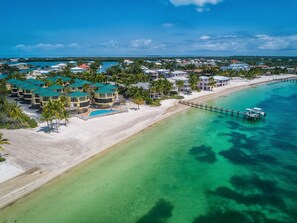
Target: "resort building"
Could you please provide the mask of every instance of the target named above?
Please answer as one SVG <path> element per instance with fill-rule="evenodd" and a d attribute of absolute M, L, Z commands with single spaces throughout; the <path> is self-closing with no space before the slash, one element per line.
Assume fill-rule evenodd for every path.
<path fill-rule="evenodd" d="M 79 91 L 83 91 L 83 87 L 86 85 L 91 85 L 92 83 L 88 81 L 79 79 L 75 79 L 74 81 L 75 81 L 74 83 L 67 86 L 67 88 L 69 88 L 71 92 Z"/>
<path fill-rule="evenodd" d="M 40 88 L 38 89 L 33 91 L 32 94 L 32 105 L 36 105 L 40 106 L 40 94 L 47 92 L 49 90 L 46 88 Z"/>
<path fill-rule="evenodd" d="M 15 79 L 10 79 L 6 81 L 6 85 L 7 89 L 11 91 L 12 96 L 17 96 L 18 92 L 18 89 L 17 84 L 23 83 L 22 82 L 22 81 Z"/>
<path fill-rule="evenodd" d="M 60 85 L 55 84 L 53 85 L 52 85 L 48 87 L 47 88 L 47 89 L 55 91 L 61 93 L 64 91 L 64 87 Z"/>
<path fill-rule="evenodd" d="M 55 101 L 59 99 L 59 96 L 62 95 L 58 92 L 57 92 L 50 90 L 47 89 L 47 91 L 44 91 L 39 94 L 40 100 L 40 106 L 43 108 L 51 99 L 51 101 Z"/>
<path fill-rule="evenodd" d="M 60 76 L 53 76 L 55 77 L 51 77 L 47 78 L 47 80 L 53 83 L 58 83 L 59 85 L 66 86 L 68 85 L 71 79 L 71 78 Z"/>
<path fill-rule="evenodd" d="M 77 91 L 67 94 L 66 97 L 68 98 L 69 104 L 69 109 L 70 111 L 74 111 L 81 112 L 87 110 L 90 106 L 90 98 L 88 94 L 84 92 Z"/>
<path fill-rule="evenodd" d="M 22 87 L 22 91 L 23 93 L 22 98 L 27 102 L 28 102 L 32 103 L 33 99 L 33 91 L 39 88 L 40 87 L 30 84 L 23 84 Z"/>
<path fill-rule="evenodd" d="M 103 87 L 98 89 L 94 94 L 94 104 L 99 106 L 100 107 L 111 107 L 115 102 L 118 97 L 117 87 L 112 85 L 106 85 Z"/>

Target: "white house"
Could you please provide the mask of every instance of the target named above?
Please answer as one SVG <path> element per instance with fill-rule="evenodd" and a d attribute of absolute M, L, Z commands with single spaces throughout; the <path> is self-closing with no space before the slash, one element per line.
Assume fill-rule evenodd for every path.
<path fill-rule="evenodd" d="M 242 71 L 240 70 L 246 71 L 250 70 L 250 65 L 246 64 L 244 64 L 234 63 L 236 64 L 232 64 L 228 66 L 222 66 L 220 69 L 224 71 L 231 70 L 238 71 Z"/>
<path fill-rule="evenodd" d="M 70 69 L 72 73 L 80 73 L 86 71 L 86 69 L 78 67 L 74 67 Z"/>
<path fill-rule="evenodd" d="M 182 77 L 182 76 L 180 77 L 176 76 L 178 77 L 173 77 L 166 79 L 173 84 L 173 91 L 178 91 L 178 87 L 176 83 L 176 82 L 180 80 L 183 81 L 184 85 L 183 86 L 180 90 L 181 92 L 185 94 L 189 94 L 192 90 L 190 86 L 189 79 L 186 77 Z"/>
<path fill-rule="evenodd" d="M 184 71 L 174 71 L 168 74 L 170 75 L 168 76 L 173 77 L 187 77 L 188 75 L 188 73 Z"/>
<path fill-rule="evenodd" d="M 221 76 L 213 76 L 213 78 L 216 82 L 216 87 L 226 86 L 227 85 L 230 83 L 230 79 L 229 77 Z M 210 77 L 206 76 L 200 76 L 199 79 L 200 79 L 198 87 L 203 90 L 211 90 L 211 86 L 209 86 L 209 81 Z"/>
<path fill-rule="evenodd" d="M 216 82 L 216 86 L 218 87 L 225 86 L 229 84 L 230 84 L 230 79 L 229 77 L 221 76 L 215 76 L 213 77 Z"/>
<path fill-rule="evenodd" d="M 157 71 L 153 70 L 146 70 L 142 71 L 145 72 L 143 73 L 147 75 L 151 77 L 150 78 L 151 80 L 155 80 L 159 77 L 159 73 Z"/>

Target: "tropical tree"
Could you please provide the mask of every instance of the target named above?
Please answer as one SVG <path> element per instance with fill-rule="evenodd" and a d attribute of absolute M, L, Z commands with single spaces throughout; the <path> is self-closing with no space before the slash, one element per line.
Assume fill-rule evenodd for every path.
<path fill-rule="evenodd" d="M 217 83 L 212 76 L 211 78 L 210 76 L 209 81 L 208 85 L 212 88 L 211 89 L 212 91 L 214 87 L 215 87 Z"/>
<path fill-rule="evenodd" d="M 47 125 L 50 130 L 54 130 L 59 131 L 60 121 L 64 119 L 66 124 L 68 121 L 69 116 L 68 112 L 65 107 L 65 103 L 66 103 L 63 98 L 60 98 L 56 101 L 54 101 L 50 100 L 44 107 L 41 116 L 41 122 L 47 122 Z"/>
<path fill-rule="evenodd" d="M 178 91 L 179 93 L 184 85 L 184 81 L 180 80 L 178 80 L 177 79 L 176 84 L 178 88 Z"/>
<path fill-rule="evenodd" d="M 192 90 L 196 90 L 198 89 L 199 79 L 197 75 L 195 74 L 190 74 L 189 79 L 189 83 Z"/>
<path fill-rule="evenodd" d="M 23 113 L 20 107 L 21 106 L 17 104 L 17 103 L 13 101 L 14 102 L 9 103 L 8 106 L 7 111 L 8 109 L 8 116 L 16 120 L 16 121 L 20 121 L 22 124 L 22 119 Z"/>
<path fill-rule="evenodd" d="M 3 133 L 0 133 L 0 151 L 4 151 L 4 148 L 1 146 L 5 144 L 10 144 L 8 140 L 8 139 L 3 138 Z M 2 156 L 0 152 L 0 158 Z"/>

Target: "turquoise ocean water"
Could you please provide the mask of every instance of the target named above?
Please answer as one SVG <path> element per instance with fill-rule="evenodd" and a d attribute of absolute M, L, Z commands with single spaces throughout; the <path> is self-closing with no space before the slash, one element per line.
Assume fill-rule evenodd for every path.
<path fill-rule="evenodd" d="M 271 83 L 221 97 L 208 103 L 214 105 L 243 110 L 247 107 L 262 107 L 268 114 L 264 121 L 253 123 L 237 118 L 195 109 L 191 109 L 168 119 L 130 139 L 57 179 L 37 191 L 0 212 L 0 222 L 49 223 L 82 223 L 109 223 L 118 222 L 159 223 L 164 222 L 181 223 L 185 222 L 206 223 L 297 223 L 297 217 L 297 105 L 297 83 Z"/>

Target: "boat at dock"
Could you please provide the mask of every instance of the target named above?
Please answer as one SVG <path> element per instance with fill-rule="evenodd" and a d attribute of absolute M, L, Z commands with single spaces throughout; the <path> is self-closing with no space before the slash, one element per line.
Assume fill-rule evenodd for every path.
<path fill-rule="evenodd" d="M 244 113 L 244 118 L 246 119 L 253 120 L 257 120 L 262 118 L 266 116 L 266 113 L 260 108 L 254 107 L 253 109 L 249 108 L 248 107 Z"/>

